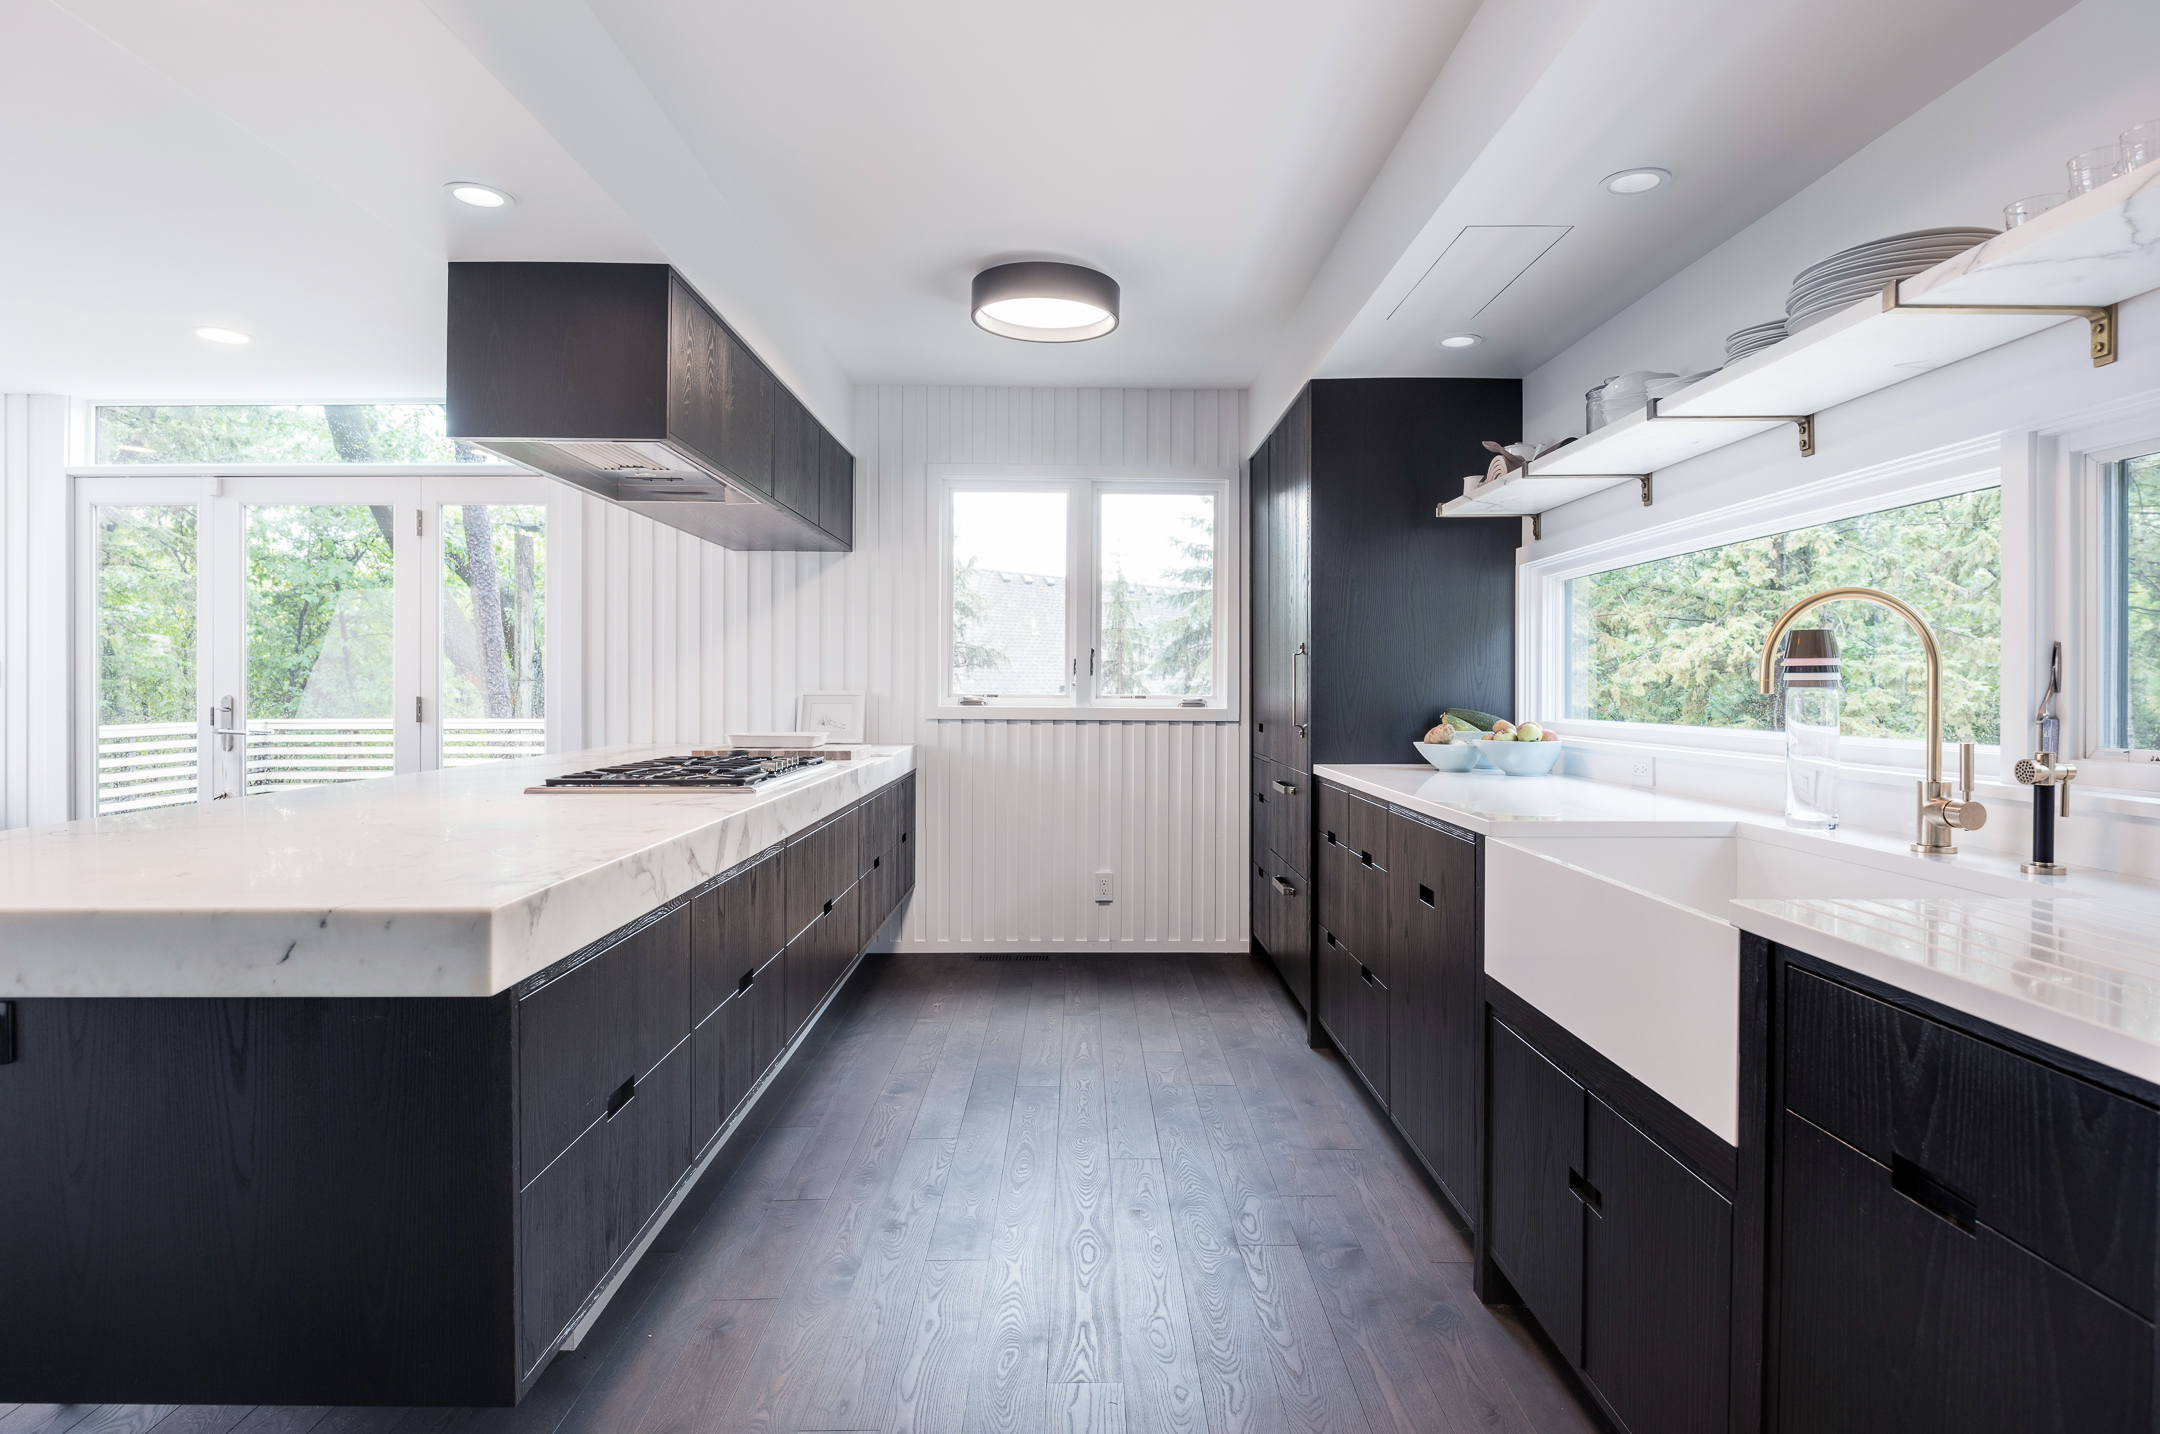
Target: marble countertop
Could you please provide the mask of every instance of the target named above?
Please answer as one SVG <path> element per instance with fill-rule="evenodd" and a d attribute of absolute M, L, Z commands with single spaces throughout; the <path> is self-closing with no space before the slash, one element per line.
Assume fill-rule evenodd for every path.
<path fill-rule="evenodd" d="M 913 769 L 913 747 L 854 747 L 852 759 L 751 791 L 526 794 L 542 777 L 686 749 L 679 745 L 592 750 L 0 832 L 0 997 L 369 996 L 490 996 Z"/>
<path fill-rule="evenodd" d="M 1493 773 L 1445 773 L 1408 765 L 1316 766 L 1316 776 L 1496 839 L 1558 837 L 1739 837 L 1779 848 L 1796 859 L 1820 856 L 1866 868 L 1894 887 L 1901 871 L 1936 889 L 1904 898 L 1848 894 L 1775 899 L 1742 891 L 1729 900 L 1695 907 L 1743 929 L 2137 1077 L 2160 1083 L 2160 885 L 2113 873 L 2076 871 L 2061 877 L 2028 876 L 2010 854 L 1972 849 L 1946 859 L 1911 854 L 1909 834 L 1844 828 L 1832 833 L 1793 831 L 1774 813 L 1563 776 L 1522 778 Z"/>

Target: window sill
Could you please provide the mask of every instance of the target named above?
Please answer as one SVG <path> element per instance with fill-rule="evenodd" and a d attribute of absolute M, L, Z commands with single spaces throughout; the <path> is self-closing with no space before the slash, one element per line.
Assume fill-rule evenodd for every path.
<path fill-rule="evenodd" d="M 931 721 L 992 722 L 1006 721 L 1128 723 L 1235 723 L 1240 720 L 1234 707 L 1189 708 L 1135 705 L 1126 707 L 1062 705 L 989 704 L 982 706 L 939 705 L 928 709 L 924 716 Z"/>

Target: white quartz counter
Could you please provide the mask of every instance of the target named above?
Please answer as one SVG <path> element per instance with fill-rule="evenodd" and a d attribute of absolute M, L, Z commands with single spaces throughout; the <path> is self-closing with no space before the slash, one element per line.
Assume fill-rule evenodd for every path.
<path fill-rule="evenodd" d="M 854 747 L 852 757 L 753 791 L 526 794 L 543 777 L 685 749 L 682 745 L 570 753 L 0 833 L 0 997 L 371 996 L 490 996 L 913 770 L 913 747 Z"/>
<path fill-rule="evenodd" d="M 1719 1133 L 1726 1133 L 1737 1010 L 1723 1012 L 1737 986 L 1738 931 L 1743 929 L 2142 1079 L 2160 1082 L 2160 885 L 2104 872 L 2040 878 L 2018 872 L 2016 857 L 1975 849 L 1945 859 L 1913 855 L 1908 832 L 1789 830 L 1777 814 L 1567 777 L 1520 778 L 1494 773 L 1445 773 L 1408 765 L 1316 767 L 1318 777 L 1493 838 L 1510 848 L 1498 883 L 1505 901 L 1532 904 L 1524 918 L 1487 910 L 1488 970 Z M 1626 975 L 1628 930 L 1613 930 L 1612 917 L 1624 905 L 1639 932 L 1693 913 L 1735 927 L 1727 969 L 1681 971 L 1669 958 L 1670 934 L 1637 955 L 1661 969 Z M 1684 1020 L 1681 1001 L 1646 976 L 1715 986 L 1716 1019 Z M 1597 879 L 1625 888 L 1601 902 Z M 1689 838 L 1667 846 L 1644 838 Z"/>

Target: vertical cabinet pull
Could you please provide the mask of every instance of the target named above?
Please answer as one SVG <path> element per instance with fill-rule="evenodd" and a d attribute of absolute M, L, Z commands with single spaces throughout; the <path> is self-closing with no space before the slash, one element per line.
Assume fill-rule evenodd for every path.
<path fill-rule="evenodd" d="M 1301 692 L 1309 697 L 1310 678 L 1308 644 L 1300 643 L 1293 655 L 1292 674 L 1292 720 L 1299 737 L 1307 736 L 1309 714 L 1299 700 Z M 1299 680 L 1299 662 L 1307 664 L 1306 680 L 1303 684 Z"/>

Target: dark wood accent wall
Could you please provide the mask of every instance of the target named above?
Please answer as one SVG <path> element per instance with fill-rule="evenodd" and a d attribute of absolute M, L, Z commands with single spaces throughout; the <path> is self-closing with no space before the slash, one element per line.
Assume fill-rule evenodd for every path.
<path fill-rule="evenodd" d="M 598 1290 L 615 1275 L 912 887 L 912 774 L 492 999 L 27 1000 L 10 1003 L 19 1058 L 0 1069 L 0 1382 L 7 1398 L 49 1403 L 507 1405 L 521 1397 Z M 819 855 L 808 886 L 815 915 L 790 932 L 787 857 L 799 849 Z"/>

